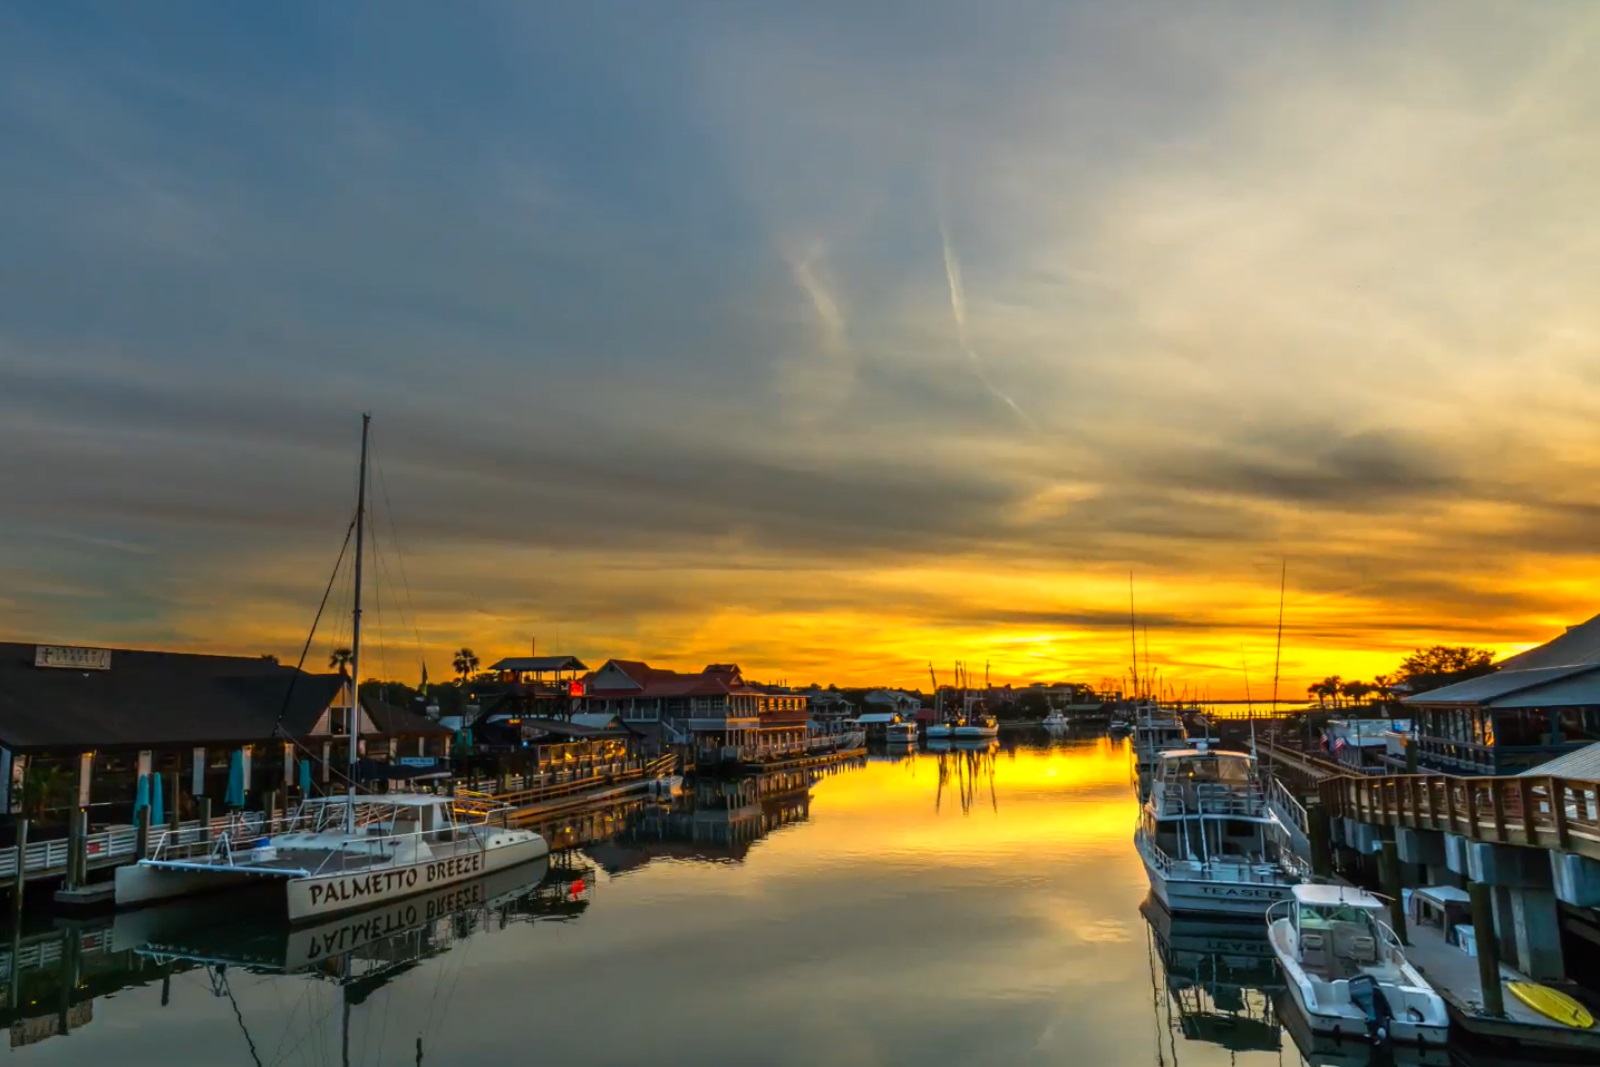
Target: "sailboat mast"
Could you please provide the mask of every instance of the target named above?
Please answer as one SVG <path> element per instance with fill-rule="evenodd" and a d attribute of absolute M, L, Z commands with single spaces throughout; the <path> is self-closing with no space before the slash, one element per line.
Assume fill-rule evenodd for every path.
<path fill-rule="evenodd" d="M 1138 646 L 1134 597 L 1134 578 L 1133 573 L 1130 569 L 1129 580 L 1130 604 L 1130 636 L 1132 648 L 1132 674 L 1134 686 L 1134 692 L 1130 695 L 1136 703 L 1139 698 L 1140 681 L 1139 677 Z"/>
<path fill-rule="evenodd" d="M 358 496 L 356 522 L 356 548 L 354 560 L 354 598 L 352 620 L 352 644 L 350 690 L 351 695 L 348 728 L 348 777 L 347 832 L 355 833 L 355 807 L 358 737 L 360 712 L 359 695 L 359 667 L 361 643 L 364 526 L 370 414 L 364 413 L 362 417 L 362 432 L 358 481 Z"/>

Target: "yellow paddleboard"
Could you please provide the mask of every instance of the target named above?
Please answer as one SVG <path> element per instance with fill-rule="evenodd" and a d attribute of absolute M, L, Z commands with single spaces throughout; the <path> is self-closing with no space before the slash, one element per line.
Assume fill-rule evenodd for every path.
<path fill-rule="evenodd" d="M 1552 988 L 1528 981 L 1512 980 L 1504 983 L 1511 993 L 1531 1009 L 1560 1023 L 1575 1028 L 1584 1029 L 1594 1026 L 1594 1016 L 1580 1003 L 1566 994 Z"/>

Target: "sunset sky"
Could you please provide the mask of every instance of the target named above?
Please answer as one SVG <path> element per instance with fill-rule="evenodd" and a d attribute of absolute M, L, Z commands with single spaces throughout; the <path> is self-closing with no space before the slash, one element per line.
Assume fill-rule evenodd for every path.
<path fill-rule="evenodd" d="M 1288 561 L 1282 691 L 1332 672 L 1369 677 L 1436 640 L 1521 649 L 1600 611 L 1592 579 L 1600 545 L 1600 224 L 1600 4 L 880 2 L 74 4 L 59 0 L 0 10 L 0 638 L 297 656 L 352 508 L 360 411 L 372 410 L 380 556 L 369 591 L 370 673 L 449 676 L 449 649 L 468 643 L 485 662 L 530 648 L 688 668 L 731 659 L 762 680 L 925 683 L 927 661 L 990 663 L 996 680 L 1100 679 L 1127 671 L 1129 570 L 1153 663 L 1172 684 L 1227 697 L 1270 687 L 1281 563 Z"/>

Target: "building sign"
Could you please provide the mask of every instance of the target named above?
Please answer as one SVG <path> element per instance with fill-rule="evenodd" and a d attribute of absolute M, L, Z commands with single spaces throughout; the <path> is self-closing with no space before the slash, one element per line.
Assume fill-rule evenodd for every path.
<path fill-rule="evenodd" d="M 437 757 L 425 756 L 410 756 L 398 758 L 398 766 L 421 768 L 432 768 L 440 762 Z"/>
<path fill-rule="evenodd" d="M 584 683 L 580 681 L 573 681 L 569 683 L 568 694 L 571 697 L 583 697 L 585 693 Z"/>
<path fill-rule="evenodd" d="M 111 666 L 111 649 L 61 646 L 36 646 L 34 666 L 44 668 L 55 668 L 79 670 L 109 670 Z"/>

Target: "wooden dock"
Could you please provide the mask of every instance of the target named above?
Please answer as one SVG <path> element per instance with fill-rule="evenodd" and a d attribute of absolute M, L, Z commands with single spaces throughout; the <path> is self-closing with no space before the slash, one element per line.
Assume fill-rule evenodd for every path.
<path fill-rule="evenodd" d="M 1445 1001 L 1453 1026 L 1478 1038 L 1525 1047 L 1574 1052 L 1590 1052 L 1600 1057 L 1600 1025 L 1584 1030 L 1564 1026 L 1532 1010 L 1507 991 L 1503 992 L 1504 1014 L 1496 1017 L 1486 1013 L 1478 960 L 1456 946 L 1448 944 L 1441 929 L 1407 923 L 1407 956 Z M 1526 976 L 1501 963 L 1499 981 L 1527 980 Z M 1544 983 L 1582 1000 L 1581 989 L 1570 983 Z"/>
<path fill-rule="evenodd" d="M 565 803 L 572 811 L 616 793 L 619 788 L 636 788 L 652 779 L 671 772 L 677 762 L 674 756 L 668 755 L 649 760 L 618 761 L 583 774 L 554 772 L 505 780 L 509 788 L 494 793 L 458 787 L 454 795 L 454 809 L 459 816 L 470 818 L 498 817 L 503 812 L 512 823 L 550 815 L 555 807 Z"/>
<path fill-rule="evenodd" d="M 869 751 L 864 747 L 817 754 L 811 754 L 778 761 L 742 764 L 742 769 L 750 773 L 762 773 L 800 769 L 823 766 L 854 759 L 865 758 Z"/>
<path fill-rule="evenodd" d="M 1348 776 L 1327 779 L 1319 787 L 1322 803 L 1329 814 L 1376 825 L 1442 831 L 1485 842 L 1558 850 L 1600 860 L 1600 782 L 1552 777 L 1461 777 L 1431 774 Z"/>

